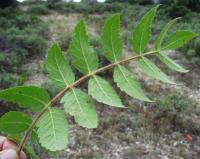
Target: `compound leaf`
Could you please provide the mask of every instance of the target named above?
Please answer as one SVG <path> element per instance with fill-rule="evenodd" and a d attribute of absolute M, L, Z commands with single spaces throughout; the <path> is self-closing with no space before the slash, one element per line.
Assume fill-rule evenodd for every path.
<path fill-rule="evenodd" d="M 32 122 L 32 121 L 31 117 L 25 114 L 20 112 L 10 111 L 3 115 L 0 119 L 0 131 L 3 131 L 5 133 L 12 134 L 16 134 L 21 133 L 27 130 Z"/>
<path fill-rule="evenodd" d="M 121 58 L 122 54 L 122 39 L 120 35 L 120 16 L 119 14 L 115 14 L 115 15 L 107 19 L 104 25 L 101 38 L 101 42 L 103 47 L 105 57 L 111 62 L 115 62 Z"/>
<path fill-rule="evenodd" d="M 171 84 L 175 84 L 174 82 L 170 80 L 168 76 L 162 72 L 159 68 L 148 59 L 144 57 L 143 58 L 139 60 L 139 66 L 144 73 L 151 77 L 155 79 L 157 79 L 163 82 Z"/>
<path fill-rule="evenodd" d="M 171 69 L 176 71 L 179 72 L 183 72 L 184 73 L 190 71 L 183 68 L 183 67 L 176 63 L 171 59 L 167 56 L 161 53 L 160 53 L 156 55 L 158 56 L 158 58 Z"/>
<path fill-rule="evenodd" d="M 74 116 L 75 120 L 80 126 L 88 128 L 96 128 L 98 124 L 98 118 L 95 106 L 91 99 L 90 98 L 87 94 L 79 89 L 73 88 L 71 91 L 67 92 L 63 98 L 62 97 L 61 103 L 64 103 L 64 107 L 66 112 L 73 116 Z"/>
<path fill-rule="evenodd" d="M 174 19 L 167 23 L 167 24 L 162 30 L 156 40 L 154 44 L 154 49 L 159 50 L 161 49 L 161 46 L 166 35 L 168 31 L 175 22 L 179 19 L 181 18 L 177 18 L 175 19 Z"/>
<path fill-rule="evenodd" d="M 134 51 L 138 54 L 139 54 L 143 53 L 151 37 L 152 33 L 151 28 L 152 30 L 152 24 L 157 11 L 158 6 L 157 6 L 153 8 L 145 14 L 140 22 L 136 27 L 133 32 L 132 37 L 132 45 L 133 51 Z"/>
<path fill-rule="evenodd" d="M 49 95 L 45 89 L 33 86 L 19 86 L 17 87 L 11 88 L 0 91 L 0 99 L 2 99 L 8 102 L 10 102 L 18 104 L 19 106 L 23 108 L 27 108 L 33 111 L 39 111 L 48 103 L 50 99 Z"/>
<path fill-rule="evenodd" d="M 124 107 L 124 106 L 121 101 L 119 97 L 115 91 L 112 87 L 107 81 L 100 77 L 95 75 L 94 77 L 89 80 L 88 91 L 89 94 L 98 101 L 111 106 L 118 107 Z"/>
<path fill-rule="evenodd" d="M 38 135 L 40 144 L 47 149 L 51 151 L 57 151 L 62 150 L 67 147 L 68 141 L 68 123 L 63 112 L 63 111 L 57 108 L 49 108 L 47 112 L 41 117 L 37 124 L 38 129 L 37 130 Z"/>
<path fill-rule="evenodd" d="M 72 57 L 72 63 L 81 73 L 86 74 L 98 68 L 98 59 L 96 54 L 93 48 L 90 46 L 87 33 L 86 32 L 85 24 L 83 20 L 81 20 L 76 26 L 73 35 L 72 40 L 70 44 L 70 53 Z"/>
<path fill-rule="evenodd" d="M 55 44 L 49 49 L 47 58 L 45 64 L 46 68 L 48 72 L 48 78 L 59 88 L 64 88 L 69 85 L 73 82 L 74 82 L 75 78 L 75 77 L 63 54 L 60 48 L 57 44 Z"/>
<path fill-rule="evenodd" d="M 186 43 L 192 39 L 197 36 L 197 34 L 189 30 L 178 30 L 180 31 L 176 31 L 171 34 L 168 39 L 166 43 L 162 48 L 162 50 L 167 50 L 174 49 L 178 48 L 182 46 Z"/>
<path fill-rule="evenodd" d="M 151 100 L 147 97 L 146 96 L 140 85 L 140 84 L 134 75 L 129 70 L 124 67 L 120 65 L 118 65 L 114 70 L 114 80 L 117 84 L 117 85 L 121 90 L 125 92 L 129 95 L 143 101 L 147 101 L 150 102 Z"/>

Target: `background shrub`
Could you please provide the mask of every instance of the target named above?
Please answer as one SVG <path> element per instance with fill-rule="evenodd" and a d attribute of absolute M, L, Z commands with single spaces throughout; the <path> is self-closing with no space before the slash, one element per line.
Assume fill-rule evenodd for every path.
<path fill-rule="evenodd" d="M 16 79 L 22 71 L 22 65 L 27 59 L 32 57 L 37 56 L 41 53 L 45 52 L 47 45 L 48 29 L 48 25 L 42 21 L 37 17 L 26 13 L 18 9 L 8 8 L 6 9 L 0 9 L 0 27 L 1 25 L 0 32 L 0 58 L 1 56 L 0 65 L 1 63 L 0 74 L 2 75 L 0 78 L 1 83 L 0 86 L 2 88 L 7 87 L 12 84 L 12 85 L 16 85 L 18 82 Z"/>

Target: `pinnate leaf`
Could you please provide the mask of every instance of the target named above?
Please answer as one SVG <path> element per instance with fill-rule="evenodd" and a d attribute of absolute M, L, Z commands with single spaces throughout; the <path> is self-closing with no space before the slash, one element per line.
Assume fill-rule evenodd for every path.
<path fill-rule="evenodd" d="M 23 108 L 27 108 L 33 111 L 39 111 L 48 103 L 50 99 L 49 95 L 45 89 L 33 86 L 20 86 L 12 88 L 11 88 L 0 91 L 0 99 L 2 99 L 8 102 L 11 102 L 17 104 L 21 107 Z"/>
<path fill-rule="evenodd" d="M 3 115 L 0 119 L 0 131 L 3 131 L 4 133 L 13 134 L 21 133 L 27 130 L 32 122 L 32 121 L 31 117 L 25 114 L 20 112 L 10 111 Z"/>
<path fill-rule="evenodd" d="M 153 8 L 145 14 L 140 22 L 136 27 L 133 32 L 132 37 L 132 45 L 133 51 L 134 51 L 138 54 L 139 54 L 143 53 L 152 35 L 152 30 L 151 32 L 152 26 L 152 24 L 157 11 L 158 6 L 157 6 Z"/>
<path fill-rule="evenodd" d="M 72 64 L 82 73 L 86 74 L 98 68 L 98 59 L 96 54 L 93 48 L 90 46 L 88 36 L 86 31 L 85 24 L 83 20 L 81 20 L 76 26 L 73 35 L 72 40 L 70 44 L 70 53 L 72 57 Z"/>
<path fill-rule="evenodd" d="M 177 18 L 175 19 L 174 19 L 167 23 L 167 24 L 162 30 L 156 40 L 154 44 L 154 48 L 157 50 L 160 50 L 161 48 L 161 46 L 166 35 L 168 31 L 175 22 L 179 19 L 181 18 Z"/>
<path fill-rule="evenodd" d="M 186 43 L 192 39 L 197 36 L 197 34 L 189 30 L 178 30 L 180 31 L 176 31 L 171 34 L 168 39 L 166 43 L 162 48 L 162 50 L 167 50 L 174 49 L 178 48 L 182 46 Z"/>
<path fill-rule="evenodd" d="M 111 62 L 114 62 L 120 59 L 122 55 L 122 39 L 120 35 L 120 16 L 119 14 L 115 14 L 115 15 L 107 19 L 104 25 L 101 38 L 101 42 L 103 47 L 105 57 Z"/>
<path fill-rule="evenodd" d="M 49 49 L 47 58 L 45 64 L 46 68 L 48 72 L 48 78 L 59 88 L 64 88 L 73 82 L 74 82 L 75 78 L 75 77 L 63 54 L 60 48 L 57 44 L 55 44 Z"/>
<path fill-rule="evenodd" d="M 61 103 L 64 103 L 64 107 L 66 112 L 73 116 L 74 116 L 75 120 L 80 126 L 88 128 L 96 128 L 98 124 L 98 118 L 95 106 L 91 99 L 90 98 L 87 94 L 79 89 L 73 88 L 71 91 L 67 92 L 63 98 L 62 97 Z"/>
<path fill-rule="evenodd" d="M 40 144 L 47 149 L 51 151 L 57 151 L 62 150 L 67 147 L 68 141 L 68 123 L 63 112 L 60 109 L 56 108 L 49 108 L 47 112 L 41 117 L 37 124 L 38 129 L 37 130 L 38 135 Z"/>
<path fill-rule="evenodd" d="M 134 75 L 129 70 L 124 67 L 120 65 L 118 65 L 114 70 L 114 80 L 117 84 L 117 85 L 121 90 L 125 92 L 129 95 L 143 101 L 147 101 L 150 102 L 150 100 L 144 93 L 144 92 L 141 87 L 140 84 Z"/>
<path fill-rule="evenodd" d="M 171 59 L 167 56 L 162 53 L 158 53 L 160 54 L 157 54 L 158 58 L 171 69 L 176 71 L 179 72 L 183 72 L 184 73 L 189 71 L 183 68 L 183 67 L 176 63 Z"/>
<path fill-rule="evenodd" d="M 100 77 L 95 75 L 94 77 L 89 80 L 88 91 L 89 94 L 98 101 L 111 106 L 118 107 L 124 107 L 124 106 L 121 101 L 119 97 L 115 91 L 112 87 L 107 81 Z"/>
<path fill-rule="evenodd" d="M 148 59 L 144 57 L 143 58 L 139 60 L 139 66 L 144 73 L 151 77 L 155 79 L 157 79 L 163 82 L 171 84 L 175 84 L 174 82 L 170 80 L 168 76 L 164 73 L 153 63 Z"/>

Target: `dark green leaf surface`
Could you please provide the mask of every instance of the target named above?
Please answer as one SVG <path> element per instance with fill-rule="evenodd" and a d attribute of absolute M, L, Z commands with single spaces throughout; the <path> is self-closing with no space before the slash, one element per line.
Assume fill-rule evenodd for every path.
<path fill-rule="evenodd" d="M 47 149 L 51 151 L 57 151 L 65 149 L 68 143 L 68 123 L 63 112 L 60 109 L 56 108 L 49 108 L 47 112 L 42 116 L 37 124 L 38 129 L 37 131 L 39 139 L 40 144 Z"/>
<path fill-rule="evenodd" d="M 136 27 L 133 32 L 132 37 L 132 45 L 133 51 L 137 53 L 138 54 L 142 54 L 144 51 L 152 35 L 152 30 L 151 32 L 152 26 L 152 25 L 154 18 L 155 17 L 158 6 L 153 8 L 148 12 L 146 13 L 140 22 Z"/>
<path fill-rule="evenodd" d="M 121 90 L 125 92 L 129 95 L 143 101 L 147 101 L 150 102 L 150 100 L 144 93 L 144 92 L 141 87 L 140 84 L 134 75 L 129 70 L 124 67 L 120 65 L 118 65 L 114 70 L 114 80 L 117 84 L 117 85 Z"/>
<path fill-rule="evenodd" d="M 13 134 L 21 133 L 26 131 L 29 127 L 32 122 L 32 121 L 31 117 L 25 114 L 20 112 L 10 111 L 3 115 L 0 119 L 0 131 L 3 131 L 4 133 Z"/>
<path fill-rule="evenodd" d="M 0 99 L 17 104 L 21 107 L 23 108 L 27 108 L 33 111 L 39 111 L 48 103 L 50 99 L 49 95 L 45 89 L 33 86 L 18 86 L 20 87 L 16 87 L 7 89 L 0 91 Z"/>
<path fill-rule="evenodd" d="M 176 71 L 179 72 L 184 72 L 182 73 L 187 72 L 189 71 L 183 68 L 183 67 L 176 63 L 171 59 L 167 56 L 165 55 L 163 54 L 165 53 L 160 53 L 156 55 L 158 56 L 158 58 L 171 69 Z"/>
<path fill-rule="evenodd" d="M 98 68 L 98 61 L 97 56 L 93 48 L 90 46 L 88 36 L 86 30 L 84 21 L 81 20 L 76 26 L 73 35 L 72 40 L 70 44 L 70 53 L 72 57 L 72 63 L 81 73 L 86 74 L 95 70 Z"/>
<path fill-rule="evenodd" d="M 89 98 L 91 97 L 84 92 L 79 89 L 73 88 L 71 91 L 67 92 L 63 98 L 62 97 L 61 103 L 64 103 L 64 107 L 66 112 L 73 116 L 74 116 L 75 120 L 80 126 L 88 128 L 96 128 L 98 124 L 98 118 L 95 106 L 91 99 Z"/>
<path fill-rule="evenodd" d="M 120 34 L 120 16 L 119 14 L 115 14 L 115 15 L 107 19 L 104 25 L 101 38 L 101 42 L 103 47 L 105 57 L 111 62 L 113 63 L 117 61 L 121 58 L 122 54 L 122 40 Z"/>
<path fill-rule="evenodd" d="M 111 106 L 118 107 L 124 107 L 124 106 L 121 101 L 119 97 L 115 91 L 112 87 L 107 81 L 100 77 L 95 75 L 94 77 L 89 80 L 88 91 L 89 94 L 98 101 Z"/>
<path fill-rule="evenodd" d="M 48 78 L 59 88 L 64 88 L 74 82 L 75 78 L 75 77 L 63 54 L 60 48 L 57 44 L 55 44 L 49 49 L 47 58 L 45 64 L 46 67 L 48 72 Z"/>
<path fill-rule="evenodd" d="M 162 72 L 159 68 L 148 59 L 144 57 L 141 60 L 140 58 L 139 65 L 139 66 L 144 73 L 151 77 L 155 79 L 157 79 L 163 82 L 171 84 L 176 84 L 171 80 L 170 80 L 168 76 Z"/>
<path fill-rule="evenodd" d="M 197 34 L 189 30 L 178 30 L 180 31 L 176 31 L 170 35 L 166 43 L 162 48 L 162 50 L 167 50 L 174 49 L 178 48 L 182 46 L 186 43 L 192 39 L 197 36 Z"/>

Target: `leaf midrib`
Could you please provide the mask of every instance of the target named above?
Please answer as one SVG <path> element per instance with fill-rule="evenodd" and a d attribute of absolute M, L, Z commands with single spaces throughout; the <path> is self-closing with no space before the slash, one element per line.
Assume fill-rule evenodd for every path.
<path fill-rule="evenodd" d="M 17 93 L 11 92 L 13 93 L 9 93 L 15 95 L 19 95 L 31 98 L 37 101 L 43 105 L 46 105 L 47 103 L 39 99 L 32 96 L 26 95 L 28 94 Z M 6 94 L 6 93 L 5 92 L 5 94 Z"/>
<path fill-rule="evenodd" d="M 175 41 L 170 43 L 161 49 L 163 50 L 167 48 L 175 43 L 179 41 L 181 41 L 181 39 L 187 37 L 186 35 L 181 37 L 180 37 L 176 40 Z M 184 39 L 183 41 L 185 41 Z"/>
<path fill-rule="evenodd" d="M 130 82 L 127 78 L 119 65 L 118 64 L 118 69 L 119 67 L 120 71 L 127 82 L 131 89 L 132 86 Z M 141 95 L 136 92 L 138 91 L 133 92 L 138 95 L 136 96 L 140 96 Z"/>
<path fill-rule="evenodd" d="M 59 67 L 57 59 L 55 54 L 54 53 L 54 57 L 56 61 L 56 66 L 61 75 L 61 76 L 63 80 L 67 87 L 69 85 L 68 81 L 65 79 L 63 74 L 61 70 L 60 71 L 60 67 Z"/>
<path fill-rule="evenodd" d="M 49 112 L 52 125 L 53 130 L 53 134 L 54 142 L 55 144 L 53 145 L 57 147 L 57 139 L 56 135 L 54 122 L 51 110 L 49 108 Z"/>
<path fill-rule="evenodd" d="M 115 63 L 117 59 L 116 58 L 115 52 L 113 44 L 113 30 L 112 32 L 113 23 L 111 23 L 110 31 L 111 33 L 111 37 L 110 35 L 111 41 L 111 45 L 114 58 Z"/>
<path fill-rule="evenodd" d="M 79 101 L 76 94 L 75 90 L 72 88 L 72 91 L 74 95 L 75 99 L 77 102 L 78 106 L 81 111 L 81 112 L 84 116 L 86 120 L 90 123 L 90 126 L 92 126 L 92 124 L 88 118 L 87 117 L 83 110 Z"/>
<path fill-rule="evenodd" d="M 83 56 L 85 62 L 87 66 L 88 72 L 90 72 L 90 68 L 87 60 L 85 56 L 84 50 L 80 39 L 80 32 L 78 30 L 78 40 L 81 50 L 81 52 Z M 85 30 L 84 29 L 84 31 L 85 31 Z M 88 47 L 89 47 L 89 46 L 88 45 Z"/>
<path fill-rule="evenodd" d="M 113 101 L 110 97 L 111 96 L 108 96 L 106 92 L 105 92 L 101 86 L 101 85 L 98 80 L 96 76 L 95 75 L 93 76 L 96 82 L 100 89 L 101 91 L 102 89 L 103 94 L 108 98 L 111 100 L 109 101 Z"/>

